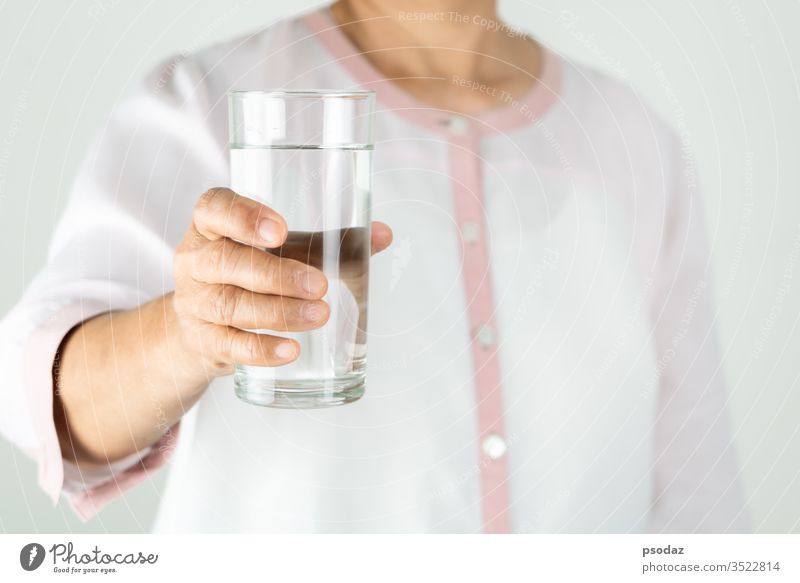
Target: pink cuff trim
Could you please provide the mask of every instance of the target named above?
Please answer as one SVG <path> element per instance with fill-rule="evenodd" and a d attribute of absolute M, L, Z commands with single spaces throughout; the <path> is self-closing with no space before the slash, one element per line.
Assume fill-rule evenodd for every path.
<path fill-rule="evenodd" d="M 39 448 L 26 451 L 38 463 L 38 484 L 50 498 L 53 504 L 57 504 L 65 487 L 65 467 L 53 417 L 53 370 L 57 365 L 55 357 L 62 340 L 70 330 L 80 323 L 109 310 L 107 303 L 95 301 L 83 301 L 70 304 L 56 311 L 32 332 L 25 343 L 22 359 L 22 372 L 34 427 L 40 439 Z M 176 424 L 133 466 L 116 474 L 110 466 L 107 470 L 108 478 L 96 486 L 86 487 L 81 491 L 67 498 L 77 515 L 83 520 L 87 520 L 122 492 L 148 477 L 150 472 L 166 463 L 174 450 L 178 432 Z M 76 485 L 79 489 L 82 485 L 79 480 Z"/>
<path fill-rule="evenodd" d="M 58 501 L 64 483 L 63 461 L 53 418 L 53 370 L 56 365 L 55 360 L 56 353 L 63 339 L 72 328 L 83 321 L 108 310 L 107 306 L 100 302 L 87 301 L 68 305 L 55 312 L 32 332 L 26 341 L 23 353 L 22 372 L 34 425 L 37 434 L 40 438 L 40 448 L 30 452 L 38 464 L 38 483 L 55 505 Z"/>
<path fill-rule="evenodd" d="M 497 345 L 481 346 L 477 339 L 477 332 L 483 328 L 496 329 L 495 312 L 496 303 L 493 295 L 487 235 L 472 243 L 462 240 L 461 252 L 462 272 L 468 307 L 469 324 L 473 333 L 472 352 L 475 374 L 476 406 L 479 440 L 479 458 L 483 532 L 487 534 L 511 533 L 509 510 L 511 502 L 509 487 L 509 466 L 506 454 L 494 460 L 481 447 L 485 440 L 494 436 L 509 442 L 505 427 L 502 380 Z M 478 142 L 470 137 L 451 140 L 449 151 L 455 218 L 458 225 L 477 224 L 483 227 L 486 223 L 480 160 L 477 156 Z"/>
<path fill-rule="evenodd" d="M 150 451 L 137 463 L 119 473 L 112 474 L 103 483 L 68 497 L 68 502 L 78 517 L 83 521 L 87 521 L 111 502 L 120 496 L 127 490 L 150 478 L 151 474 L 166 464 L 171 458 L 175 450 L 180 426 L 178 422 L 168 430 L 161 439 L 150 447 Z"/>

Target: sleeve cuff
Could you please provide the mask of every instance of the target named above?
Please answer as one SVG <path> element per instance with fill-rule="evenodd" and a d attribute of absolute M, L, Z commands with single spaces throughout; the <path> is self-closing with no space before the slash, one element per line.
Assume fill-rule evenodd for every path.
<path fill-rule="evenodd" d="M 148 448 L 124 459 L 96 469 L 81 468 L 63 459 L 53 417 L 53 368 L 58 366 L 55 357 L 62 340 L 74 326 L 108 310 L 108 303 L 95 301 L 80 301 L 60 308 L 32 331 L 24 345 L 22 368 L 35 430 L 40 439 L 39 447 L 29 452 L 38 465 L 38 483 L 54 504 L 58 503 L 61 493 L 65 494 L 70 505 L 78 516 L 85 521 L 126 490 L 148 478 L 149 474 L 166 463 L 174 450 L 178 433 L 178 424 L 169 429 L 159 441 Z"/>
<path fill-rule="evenodd" d="M 107 505 L 126 491 L 143 481 L 150 478 L 151 474 L 167 463 L 174 451 L 179 431 L 179 422 L 169 429 L 160 440 L 145 450 L 96 470 L 88 471 L 64 460 L 64 474 L 65 478 L 63 492 L 68 495 L 67 500 L 75 513 L 81 520 L 87 521 Z"/>

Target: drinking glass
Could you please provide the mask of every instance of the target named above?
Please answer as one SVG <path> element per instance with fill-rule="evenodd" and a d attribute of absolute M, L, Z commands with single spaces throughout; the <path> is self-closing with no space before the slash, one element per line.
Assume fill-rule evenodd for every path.
<path fill-rule="evenodd" d="M 322 327 L 308 332 L 290 333 L 268 330 L 250 330 L 295 338 L 300 344 L 300 356 L 290 364 L 274 367 L 235 365 L 234 383 L 237 396 L 248 403 L 262 406 L 304 408 L 328 407 L 355 401 L 363 395 L 365 386 L 367 307 L 370 251 L 372 127 L 373 91 L 233 91 L 229 93 L 229 120 L 231 189 L 273 208 L 285 218 L 289 229 L 288 238 L 280 248 L 266 250 L 281 257 L 294 259 L 322 270 L 329 282 L 324 300 L 330 305 L 330 320 Z"/>

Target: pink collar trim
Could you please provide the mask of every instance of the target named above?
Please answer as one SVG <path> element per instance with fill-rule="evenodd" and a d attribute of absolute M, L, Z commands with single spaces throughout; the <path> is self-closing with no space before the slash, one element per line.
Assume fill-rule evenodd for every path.
<path fill-rule="evenodd" d="M 430 130 L 452 135 L 451 126 L 454 117 L 470 120 L 469 127 L 460 132 L 465 134 L 480 135 L 505 132 L 523 126 L 536 123 L 558 98 L 562 79 L 562 63 L 560 57 L 544 46 L 542 69 L 533 88 L 517 101 L 478 114 L 466 115 L 433 107 L 418 100 L 381 74 L 339 28 L 333 19 L 328 8 L 322 8 L 305 15 L 302 19 L 314 36 L 335 58 L 363 88 L 376 91 L 378 103 L 390 110 Z"/>

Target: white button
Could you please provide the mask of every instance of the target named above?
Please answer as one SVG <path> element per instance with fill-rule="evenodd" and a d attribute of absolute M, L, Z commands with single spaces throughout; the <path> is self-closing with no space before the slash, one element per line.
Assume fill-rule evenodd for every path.
<path fill-rule="evenodd" d="M 451 116 L 447 121 L 447 125 L 450 130 L 454 133 L 460 135 L 464 135 L 469 131 L 470 127 L 470 122 L 465 118 L 458 116 Z"/>
<path fill-rule="evenodd" d="M 488 325 L 484 325 L 479 327 L 476 331 L 475 336 L 476 340 L 481 347 L 485 349 L 490 347 L 494 344 L 495 338 L 494 332 L 492 328 Z"/>
<path fill-rule="evenodd" d="M 507 443 L 502 437 L 496 434 L 490 434 L 483 440 L 482 447 L 483 451 L 490 459 L 495 460 L 502 458 L 505 454 L 507 450 Z"/>
<path fill-rule="evenodd" d="M 465 241 L 469 243 L 473 243 L 477 242 L 480 238 L 481 233 L 480 224 L 473 222 L 467 222 L 462 225 L 462 235 Z"/>

